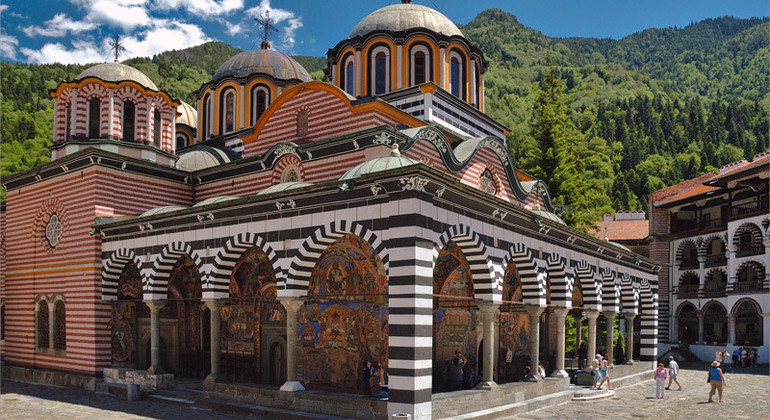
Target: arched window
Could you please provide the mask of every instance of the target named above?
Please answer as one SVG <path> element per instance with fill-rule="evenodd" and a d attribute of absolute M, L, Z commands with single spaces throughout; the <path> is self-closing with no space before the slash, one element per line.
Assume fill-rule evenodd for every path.
<path fill-rule="evenodd" d="M 49 339 L 50 330 L 49 317 L 49 310 L 47 301 L 43 300 L 38 302 L 37 319 L 37 348 L 49 348 L 50 344 Z"/>
<path fill-rule="evenodd" d="M 72 103 L 70 100 L 70 102 L 66 104 L 66 108 L 65 135 L 65 139 L 69 140 L 71 137 L 71 130 L 72 108 Z"/>
<path fill-rule="evenodd" d="M 188 146 L 189 142 L 188 136 L 184 133 L 177 133 L 176 138 L 175 150 L 179 150 L 183 148 Z"/>
<path fill-rule="evenodd" d="M 497 193 L 497 185 L 494 179 L 493 175 L 489 169 L 485 169 L 480 177 L 480 182 L 479 186 L 481 190 L 489 194 L 494 195 Z"/>
<path fill-rule="evenodd" d="M 341 88 L 347 93 L 352 96 L 355 96 L 355 67 L 354 58 L 352 54 L 348 54 L 343 60 L 343 70 Z"/>
<path fill-rule="evenodd" d="M 235 90 L 233 89 L 228 89 L 222 93 L 222 99 L 220 109 L 220 114 L 222 115 L 221 128 L 221 134 L 229 133 L 235 130 Z"/>
<path fill-rule="evenodd" d="M 464 66 L 464 59 L 458 51 L 452 50 L 449 55 L 450 59 L 450 93 L 462 99 L 465 99 L 465 86 L 464 79 L 465 81 Z"/>
<path fill-rule="evenodd" d="M 299 182 L 299 177 L 297 173 L 294 169 L 288 169 L 284 175 L 282 182 Z"/>
<path fill-rule="evenodd" d="M 88 132 L 88 138 L 99 138 L 100 134 L 100 98 L 94 98 L 89 101 L 89 109 Z"/>
<path fill-rule="evenodd" d="M 61 350 L 66 349 L 66 314 L 65 305 L 62 300 L 58 300 L 54 306 L 54 349 Z"/>
<path fill-rule="evenodd" d="M 200 139 L 204 140 L 208 138 L 210 133 L 210 114 L 211 98 L 209 94 L 206 94 L 202 101 L 202 108 L 201 127 L 202 127 Z"/>
<path fill-rule="evenodd" d="M 122 139 L 125 141 L 133 141 L 135 138 L 135 104 L 131 101 L 126 100 L 123 104 L 122 134 Z"/>
<path fill-rule="evenodd" d="M 162 123 L 161 116 L 159 110 L 155 109 L 154 113 L 153 126 L 153 142 L 156 147 L 160 148 L 160 144 L 162 127 Z"/>
<path fill-rule="evenodd" d="M 371 79 L 370 86 L 370 90 L 369 94 L 377 95 L 386 93 L 389 89 L 390 68 L 389 67 L 389 51 L 387 47 L 383 46 L 380 46 L 373 49 L 370 56 L 370 75 Z"/>
<path fill-rule="evenodd" d="M 264 86 L 257 86 L 252 89 L 252 104 L 251 121 L 251 125 L 255 125 L 260 117 L 265 111 L 269 104 L 269 93 L 268 89 Z"/>
<path fill-rule="evenodd" d="M 430 50 L 424 45 L 416 45 L 411 48 L 410 59 L 411 66 L 410 67 L 410 78 L 412 86 L 421 84 L 431 80 L 430 63 Z"/>

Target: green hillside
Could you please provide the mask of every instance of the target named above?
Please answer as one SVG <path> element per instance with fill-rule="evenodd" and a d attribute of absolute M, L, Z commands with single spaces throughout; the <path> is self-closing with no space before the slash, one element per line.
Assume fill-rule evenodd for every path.
<path fill-rule="evenodd" d="M 461 28 L 468 39 L 480 46 L 491 65 L 485 77 L 488 114 L 512 129 L 507 141 L 518 167 L 547 181 L 559 204 L 566 210 L 564 218 L 574 225 L 586 225 L 608 211 L 646 208 L 647 193 L 700 174 L 739 159 L 750 159 L 757 153 L 768 149 L 768 107 L 770 103 L 770 50 L 768 46 L 770 23 L 767 19 L 739 19 L 728 17 L 709 19 L 681 28 L 649 29 L 618 40 L 583 38 L 550 38 L 519 23 L 516 17 L 502 10 L 492 9 L 483 12 Z M 52 129 L 52 102 L 46 92 L 61 81 L 73 78 L 87 66 L 0 64 L 0 92 L 2 96 L 2 155 L 0 176 L 23 171 L 48 161 Z M 164 52 L 151 58 L 135 58 L 124 62 L 143 71 L 160 87 L 188 103 L 194 103 L 194 93 L 225 60 L 241 51 L 224 43 L 212 42 L 191 48 Z M 324 58 L 302 56 L 294 58 L 317 79 L 323 79 Z"/>

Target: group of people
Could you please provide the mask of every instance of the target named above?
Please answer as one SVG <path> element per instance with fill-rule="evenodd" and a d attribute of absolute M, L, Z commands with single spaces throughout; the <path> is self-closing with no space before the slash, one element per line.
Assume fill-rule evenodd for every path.
<path fill-rule="evenodd" d="M 724 367 L 732 372 L 734 365 L 738 365 L 743 368 L 748 367 L 756 367 L 759 355 L 756 349 L 740 347 L 734 350 L 732 354 L 727 350 L 722 351 L 721 349 L 717 350 L 715 360 L 720 362 Z"/>
<path fill-rule="evenodd" d="M 611 386 L 609 371 L 613 367 L 609 360 L 608 354 L 604 354 L 603 358 L 601 354 L 596 354 L 595 358 L 592 362 L 592 372 L 594 376 L 594 383 L 593 385 L 595 389 L 602 389 L 602 386 L 606 381 L 608 390 L 615 390 Z"/>
<path fill-rule="evenodd" d="M 367 395 L 378 397 L 387 397 L 388 393 L 382 389 L 385 384 L 386 371 L 378 366 L 373 365 L 371 361 L 365 360 L 359 376 L 359 388 Z"/>
<path fill-rule="evenodd" d="M 674 357 L 670 355 L 669 360 L 669 365 L 667 369 L 663 363 L 659 363 L 654 375 L 656 384 L 656 399 L 664 399 L 665 390 L 669 390 L 672 384 L 675 383 L 678 387 L 677 391 L 682 391 L 682 387 L 678 380 L 679 366 Z M 666 385 L 666 379 L 668 379 L 668 385 Z"/>

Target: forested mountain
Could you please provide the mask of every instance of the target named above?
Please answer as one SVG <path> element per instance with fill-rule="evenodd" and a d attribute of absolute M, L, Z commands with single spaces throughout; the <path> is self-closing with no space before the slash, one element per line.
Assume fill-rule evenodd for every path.
<path fill-rule="evenodd" d="M 486 76 L 487 113 L 512 129 L 507 141 L 518 167 L 547 181 L 558 202 L 565 208 L 564 219 L 575 225 L 586 225 L 608 211 L 646 209 L 646 195 L 654 190 L 679 182 L 739 159 L 750 159 L 757 153 L 768 149 L 768 107 L 770 103 L 770 50 L 768 46 L 769 19 L 738 19 L 727 17 L 706 20 L 681 28 L 649 29 L 618 40 L 583 38 L 550 38 L 519 23 L 512 14 L 490 8 L 461 28 L 468 39 L 479 45 L 491 63 Z M 52 132 L 52 102 L 47 93 L 61 81 L 73 78 L 87 66 L 0 64 L 2 104 L 2 176 L 25 170 L 47 161 Z M 160 87 L 186 102 L 194 103 L 194 91 L 210 78 L 223 61 L 241 51 L 218 41 L 195 47 L 124 61 L 146 73 Z M 324 58 L 295 57 L 317 80 L 323 77 Z"/>

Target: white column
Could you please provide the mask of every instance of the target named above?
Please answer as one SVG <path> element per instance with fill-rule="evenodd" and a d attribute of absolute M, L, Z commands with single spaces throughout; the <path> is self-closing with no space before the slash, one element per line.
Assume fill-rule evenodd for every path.
<path fill-rule="evenodd" d="M 242 129 L 246 127 L 245 112 L 246 107 L 245 94 L 245 86 L 241 84 L 240 88 L 239 119 L 239 123 L 238 127 Z"/>
<path fill-rule="evenodd" d="M 151 352 L 151 365 L 147 372 L 151 374 L 160 374 L 163 370 L 160 360 L 160 321 L 159 314 L 165 303 L 165 301 L 146 301 L 145 304 L 150 308 L 151 314 L 150 320 L 151 332 L 150 342 Z"/>
<path fill-rule="evenodd" d="M 284 298 L 279 300 L 285 308 L 287 318 L 286 327 L 287 331 L 286 342 L 286 364 L 287 372 L 286 381 L 280 388 L 281 391 L 295 392 L 305 390 L 302 385 L 297 379 L 297 362 L 296 358 L 298 329 L 297 316 L 297 312 L 303 304 L 302 299 L 292 298 Z"/>
<path fill-rule="evenodd" d="M 53 302 L 47 302 L 49 319 L 48 320 L 48 328 L 49 332 L 48 336 L 49 342 L 47 346 L 49 350 L 55 348 L 55 314 Z"/>
<path fill-rule="evenodd" d="M 483 348 L 483 358 L 484 364 L 482 373 L 483 379 L 477 388 L 480 389 L 490 390 L 497 387 L 497 384 L 493 381 L 494 369 L 495 329 L 494 325 L 499 303 L 484 302 L 479 305 L 482 318 L 484 347 Z"/>
<path fill-rule="evenodd" d="M 115 136 L 114 129 L 114 114 L 115 110 L 114 97 L 114 91 L 110 89 L 109 91 L 108 108 L 109 112 L 108 113 L 108 131 L 107 135 L 109 139 L 110 136 Z"/>
<path fill-rule="evenodd" d="M 484 74 L 481 74 L 480 89 L 480 96 L 479 100 L 480 104 L 479 110 L 483 113 L 485 112 L 485 91 L 484 78 Z"/>
<path fill-rule="evenodd" d="M 357 49 L 355 58 L 356 66 L 355 89 L 355 96 L 361 96 L 362 88 L 362 70 L 361 55 L 361 51 Z"/>
<path fill-rule="evenodd" d="M 766 349 L 770 349 L 770 313 L 762 313 L 763 321 L 763 345 Z M 764 363 L 768 360 L 768 356 L 770 356 L 770 350 L 765 356 L 763 362 L 763 358 L 758 359 L 760 363 Z"/>
<path fill-rule="evenodd" d="M 76 134 L 77 111 L 78 91 L 77 89 L 73 89 L 71 96 L 70 105 L 71 109 L 70 114 L 70 132 L 66 134 L 65 140 L 74 137 Z M 65 119 L 66 117 L 66 110 L 65 112 Z"/>
<path fill-rule="evenodd" d="M 557 308 L 553 310 L 556 317 L 557 332 L 556 343 L 556 364 L 555 369 L 550 376 L 555 377 L 568 378 L 569 376 L 565 369 L 565 345 L 566 337 L 565 328 L 566 330 L 565 321 L 566 316 L 570 310 L 567 308 Z"/>
<path fill-rule="evenodd" d="M 220 377 L 221 372 L 220 367 L 220 330 L 221 326 L 220 317 L 220 310 L 223 305 L 223 302 L 215 300 L 205 302 L 210 311 L 210 359 L 211 371 L 204 381 L 209 382 L 216 382 Z"/>
<path fill-rule="evenodd" d="M 477 87 L 476 74 L 476 60 L 471 60 L 471 71 L 470 78 L 471 84 L 470 88 L 471 92 L 471 102 L 474 106 L 478 108 L 477 97 L 477 92 L 476 85 Z"/>
<path fill-rule="evenodd" d="M 441 89 L 442 88 L 446 90 L 445 80 L 446 76 L 445 73 L 446 65 L 445 61 L 446 61 L 446 48 L 440 48 L 439 59 L 439 77 Z"/>
<path fill-rule="evenodd" d="M 397 61 L 396 59 L 397 67 L 397 80 L 396 89 L 392 90 L 400 89 L 404 87 L 403 78 L 402 76 L 404 67 L 403 52 L 403 46 L 399 44 L 397 47 Z"/>
<path fill-rule="evenodd" d="M 146 144 L 152 144 L 153 142 L 154 119 L 153 110 L 152 98 L 148 96 L 147 101 L 147 123 L 145 129 L 145 139 Z"/>
<path fill-rule="evenodd" d="M 614 358 L 613 352 L 614 350 L 613 342 L 614 344 L 614 321 L 617 314 L 616 312 L 610 312 L 605 312 L 605 317 L 607 321 L 606 326 L 606 353 L 608 356 L 608 362 L 611 364 Z"/>
<path fill-rule="evenodd" d="M 596 322 L 599 315 L 599 311 L 585 311 L 585 315 L 588 320 L 588 330 L 587 353 L 587 360 L 590 361 L 595 357 L 596 351 L 597 336 L 596 332 Z"/>
<path fill-rule="evenodd" d="M 704 339 L 704 314 L 700 313 L 698 315 L 697 313 L 698 321 L 698 344 L 703 343 Z"/>
<path fill-rule="evenodd" d="M 332 66 L 331 73 L 331 80 L 333 85 L 338 86 L 339 86 L 337 74 L 337 64 L 333 64 Z"/>
<path fill-rule="evenodd" d="M 540 317 L 545 309 L 545 307 L 535 306 L 527 306 L 526 309 L 530 318 L 530 370 L 532 377 L 538 380 L 542 379 L 537 375 L 539 360 L 539 333 Z"/>
<path fill-rule="evenodd" d="M 736 315 L 732 314 L 728 314 L 727 316 L 728 324 L 728 344 L 730 344 L 735 345 L 736 341 L 736 330 L 735 332 L 736 324 Z"/>
<path fill-rule="evenodd" d="M 633 329 L 635 314 L 625 313 L 624 317 L 626 321 L 626 364 L 634 364 L 633 359 L 633 347 L 634 343 L 633 338 Z"/>

